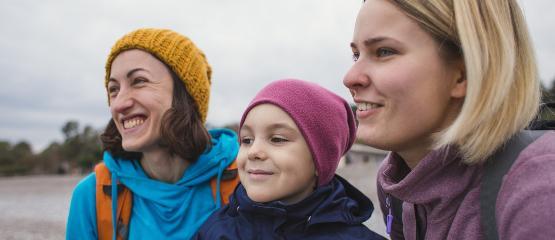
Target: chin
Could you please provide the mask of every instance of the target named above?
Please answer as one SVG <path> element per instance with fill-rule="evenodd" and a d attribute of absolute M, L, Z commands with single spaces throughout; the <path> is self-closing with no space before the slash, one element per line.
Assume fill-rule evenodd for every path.
<path fill-rule="evenodd" d="M 373 135 L 367 135 L 363 136 L 360 136 L 359 139 L 362 143 L 371 147 L 372 147 L 380 149 L 385 149 L 389 146 L 386 146 L 385 142 L 383 137 L 376 137 Z"/>
<path fill-rule="evenodd" d="M 375 141 L 380 139 L 380 134 L 378 129 L 377 131 L 375 127 L 371 127 L 360 125 L 358 126 L 356 137 L 360 140 L 365 144 L 369 145 L 373 142 L 377 142 L 378 141 Z"/>
<path fill-rule="evenodd" d="M 271 196 L 262 192 L 252 191 L 249 192 L 247 189 L 247 194 L 250 199 L 255 202 L 263 203 L 270 202 L 276 200 Z"/>
<path fill-rule="evenodd" d="M 141 152 L 141 148 L 139 144 L 126 142 L 127 141 L 122 141 L 122 146 L 123 150 L 124 150 L 128 152 Z"/>

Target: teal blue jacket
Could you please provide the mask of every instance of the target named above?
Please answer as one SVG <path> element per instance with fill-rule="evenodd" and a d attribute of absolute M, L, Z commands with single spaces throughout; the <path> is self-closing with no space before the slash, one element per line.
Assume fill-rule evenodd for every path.
<path fill-rule="evenodd" d="M 214 201 L 210 184 L 210 179 L 221 174 L 236 157 L 238 150 L 238 143 L 237 136 L 232 131 L 223 129 L 209 130 L 212 138 L 212 148 L 187 168 L 182 178 L 174 185 L 148 178 L 137 160 L 114 159 L 109 152 L 104 152 L 104 162 L 114 177 L 133 192 L 133 203 L 131 217 L 129 225 L 129 239 L 190 239 L 207 218 L 220 207 L 220 201 Z M 66 239 L 97 239 L 95 174 L 92 173 L 79 182 L 74 190 L 71 202 L 67 225 Z"/>

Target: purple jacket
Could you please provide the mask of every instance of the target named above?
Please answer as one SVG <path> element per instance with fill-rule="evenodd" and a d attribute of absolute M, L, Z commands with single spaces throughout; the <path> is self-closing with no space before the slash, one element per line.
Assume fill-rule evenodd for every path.
<path fill-rule="evenodd" d="M 426 239 L 484 239 L 480 223 L 479 191 L 483 169 L 481 165 L 471 166 L 463 165 L 453 148 L 431 152 L 411 171 L 397 154 L 392 153 L 387 156 L 378 173 L 378 183 L 384 191 L 378 193 L 382 212 L 387 213 L 385 202 L 385 194 L 389 194 L 403 201 L 403 229 L 398 225 L 393 225 L 392 240 L 401 231 L 408 240 L 417 239 L 417 235 Z M 505 177 L 499 192 L 496 205 L 496 215 L 499 239 L 554 239 L 555 235 L 555 131 L 549 131 L 522 151 Z"/>

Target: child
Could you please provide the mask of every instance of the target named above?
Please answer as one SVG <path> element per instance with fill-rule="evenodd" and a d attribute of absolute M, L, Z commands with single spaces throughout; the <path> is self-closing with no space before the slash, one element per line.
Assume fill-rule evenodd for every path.
<path fill-rule="evenodd" d="M 372 202 L 362 193 L 342 178 L 334 174 L 341 156 L 345 154 L 354 142 L 356 128 L 353 114 L 348 103 L 337 95 L 313 83 L 297 80 L 279 80 L 270 84 L 260 91 L 244 112 L 240 124 L 240 148 L 237 160 L 239 175 L 241 183 L 230 198 L 230 204 L 216 212 L 206 221 L 197 234 L 196 239 L 384 239 L 361 224 L 369 218 L 373 210 Z"/>

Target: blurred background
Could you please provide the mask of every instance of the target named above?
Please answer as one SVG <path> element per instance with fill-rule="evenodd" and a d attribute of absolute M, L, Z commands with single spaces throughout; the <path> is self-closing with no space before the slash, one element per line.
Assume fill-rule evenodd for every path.
<path fill-rule="evenodd" d="M 205 52 L 213 70 L 211 101 L 208 117 L 208 127 L 235 127 L 243 110 L 256 92 L 270 81 L 283 78 L 297 78 L 316 82 L 349 100 L 349 93 L 342 84 L 342 78 L 352 63 L 350 43 L 357 13 L 362 4 L 362 0 L 283 0 L 279 1 L 183 0 L 150 1 L 66 0 L 52 1 L 24 0 L 14 1 L 0 0 L 0 145 L 0 236 L 5 239 L 59 239 L 64 237 L 66 215 L 72 187 L 102 158 L 98 136 L 110 118 L 105 89 L 103 85 L 105 60 L 113 43 L 127 32 L 143 27 L 169 28 L 189 37 Z M 519 0 L 528 22 L 535 49 L 546 100 L 552 101 L 555 91 L 555 2 L 548 0 Z M 384 153 L 364 149 L 353 154 L 352 159 L 338 172 L 351 180 L 374 200 L 375 171 Z M 375 230 L 383 233 L 383 224 L 368 223 Z M 372 219 L 381 217 L 378 211 Z M 554 115 L 544 114 L 545 119 Z"/>

